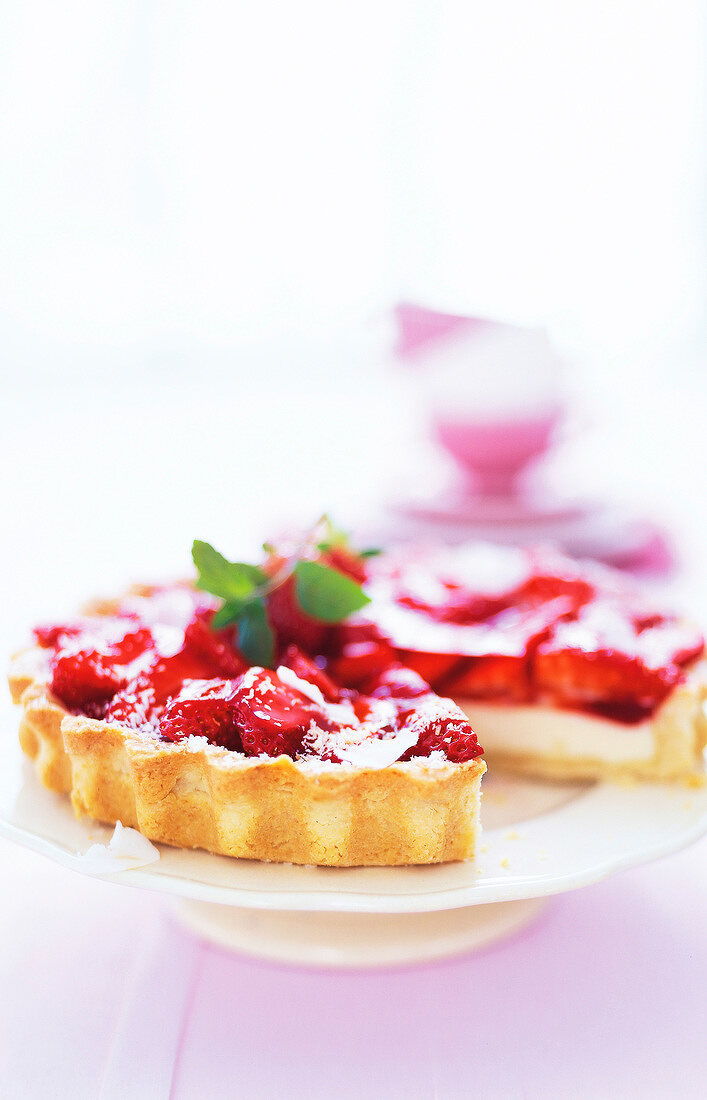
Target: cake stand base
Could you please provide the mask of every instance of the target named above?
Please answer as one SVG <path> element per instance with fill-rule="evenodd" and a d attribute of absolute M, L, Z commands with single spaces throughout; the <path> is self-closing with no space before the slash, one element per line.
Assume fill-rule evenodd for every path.
<path fill-rule="evenodd" d="M 284 963 L 320 967 L 350 968 L 407 965 L 451 956 L 487 946 L 514 933 L 536 918 L 548 900 L 544 898 L 531 899 L 420 913 L 384 914 L 292 911 L 249 909 L 189 900 L 181 901 L 178 911 L 181 919 L 196 935 L 232 951 Z"/>

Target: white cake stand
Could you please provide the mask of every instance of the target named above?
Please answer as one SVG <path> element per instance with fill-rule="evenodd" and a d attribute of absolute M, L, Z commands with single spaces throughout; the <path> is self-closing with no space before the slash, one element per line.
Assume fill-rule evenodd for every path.
<path fill-rule="evenodd" d="M 707 788 L 648 785 L 633 786 L 544 784 L 488 775 L 484 780 L 483 815 L 484 831 L 476 861 L 428 867 L 338 869 L 267 864 L 160 846 L 158 862 L 103 873 L 105 878 L 171 895 L 184 922 L 199 935 L 228 948 L 266 958 L 300 964 L 346 967 L 404 964 L 443 957 L 491 943 L 514 932 L 535 917 L 549 896 L 571 890 L 681 849 L 707 833 Z M 77 871 L 96 872 L 82 855 L 92 844 L 108 842 L 113 829 L 74 818 L 68 800 L 43 788 L 17 746 L 14 733 L 7 732 L 0 770 L 0 834 Z"/>

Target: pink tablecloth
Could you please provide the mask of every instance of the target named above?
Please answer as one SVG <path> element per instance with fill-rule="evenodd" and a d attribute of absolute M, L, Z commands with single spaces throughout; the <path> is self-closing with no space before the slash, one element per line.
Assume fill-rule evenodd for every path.
<path fill-rule="evenodd" d="M 3 868 L 0 1075 L 3 1096 L 84 1098 L 307 1097 L 495 1098 L 500 1097 L 704 1097 L 707 1093 L 707 930 L 707 841 L 674 858 L 554 900 L 538 922 L 510 941 L 457 960 L 400 970 L 343 973 L 295 969 L 229 955 L 183 932 L 161 897 L 78 875 L 3 842 L 0 847 Z"/>

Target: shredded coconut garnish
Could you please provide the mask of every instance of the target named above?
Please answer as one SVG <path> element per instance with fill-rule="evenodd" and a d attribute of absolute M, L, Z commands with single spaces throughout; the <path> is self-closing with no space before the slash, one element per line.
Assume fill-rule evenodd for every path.
<path fill-rule="evenodd" d="M 323 707 L 327 705 L 324 697 L 321 691 L 316 685 L 304 680 L 297 676 L 293 670 L 286 666 L 281 665 L 277 668 L 276 673 L 280 680 L 309 698 L 315 703 Z"/>
<path fill-rule="evenodd" d="M 84 873 L 97 875 L 111 874 L 125 870 L 145 867 L 160 860 L 159 850 L 145 837 L 135 829 L 123 826 L 119 820 L 108 844 L 94 844 L 86 852 L 75 856 L 77 869 Z"/>

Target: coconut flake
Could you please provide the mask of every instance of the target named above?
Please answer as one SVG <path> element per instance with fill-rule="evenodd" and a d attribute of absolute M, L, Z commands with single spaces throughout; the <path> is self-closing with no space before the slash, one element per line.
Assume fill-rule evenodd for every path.
<path fill-rule="evenodd" d="M 368 738 L 359 743 L 336 749 L 337 754 L 342 761 L 360 767 L 367 767 L 378 769 L 388 767 L 397 761 L 406 751 L 417 743 L 418 734 L 415 730 L 404 729 L 390 737 L 384 738 Z"/>
<path fill-rule="evenodd" d="M 281 681 L 303 694 L 320 706 L 325 707 L 326 701 L 321 691 L 316 685 L 304 680 L 296 675 L 294 671 L 287 666 L 281 665 L 276 669 L 276 674 Z"/>
<path fill-rule="evenodd" d="M 86 852 L 75 856 L 77 869 L 84 873 L 93 875 L 112 874 L 120 871 L 145 867 L 160 860 L 159 850 L 143 835 L 133 828 L 125 827 L 118 821 L 108 844 L 94 844 Z"/>

